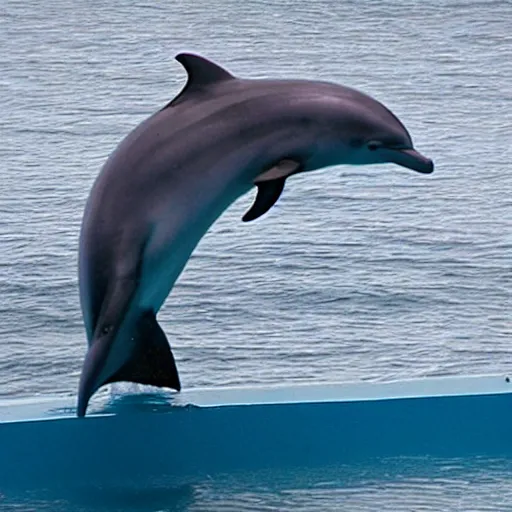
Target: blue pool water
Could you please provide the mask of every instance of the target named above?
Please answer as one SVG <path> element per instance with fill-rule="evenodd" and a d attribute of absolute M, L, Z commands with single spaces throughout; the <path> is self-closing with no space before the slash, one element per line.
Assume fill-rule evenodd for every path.
<path fill-rule="evenodd" d="M 111 507 L 153 511 L 160 503 L 164 510 L 179 510 L 185 496 L 190 509 L 202 509 L 211 500 L 212 507 L 244 509 L 251 505 L 241 495 L 256 494 L 258 507 L 262 502 L 260 491 L 273 500 L 298 490 L 304 507 L 311 507 L 311 493 L 325 492 L 329 511 L 342 507 L 339 494 L 353 488 L 404 483 L 404 506 L 419 499 L 417 495 L 429 480 L 440 479 L 439 491 L 447 491 L 466 478 L 477 490 L 479 475 L 508 475 L 512 451 L 510 433 L 512 390 L 509 378 L 495 377 L 443 377 L 383 383 L 259 386 L 185 390 L 180 393 L 125 394 L 91 409 L 86 419 L 76 419 L 73 401 L 67 398 L 12 399 L 0 401 L 0 489 L 4 495 L 3 504 L 46 507 L 59 505 L 65 509 Z M 279 504 L 280 509 L 290 510 L 286 499 Z M 428 506 L 440 504 L 438 498 Z M 420 482 L 416 490 L 412 484 Z"/>
<path fill-rule="evenodd" d="M 511 372 L 512 230 L 512 6 L 509 1 L 418 1 L 229 1 L 110 2 L 57 0 L 50 2 L 2 0 L 0 7 L 0 104 L 2 108 L 0 132 L 0 399 L 55 395 L 74 397 L 86 344 L 78 303 L 76 269 L 78 232 L 84 203 L 91 185 L 108 153 L 131 128 L 167 102 L 181 89 L 186 75 L 172 56 L 183 50 L 197 51 L 221 63 L 239 76 L 321 78 L 361 89 L 387 104 L 406 124 L 418 149 L 436 162 L 434 175 L 424 176 L 393 166 L 355 168 L 338 167 L 290 180 L 281 200 L 264 218 L 245 226 L 240 220 L 253 198 L 244 196 L 223 215 L 200 244 L 159 317 L 173 346 L 184 387 L 277 383 L 349 381 Z M 378 470 L 350 468 L 317 474 L 232 476 L 177 490 L 171 504 L 167 492 L 129 496 L 100 496 L 94 503 L 62 504 L 62 510 L 125 510 L 129 503 L 139 510 L 505 510 L 512 507 L 509 463 L 505 461 L 397 462 Z M 22 501 L 0 503 L 2 510 L 59 510 L 55 499 Z"/>

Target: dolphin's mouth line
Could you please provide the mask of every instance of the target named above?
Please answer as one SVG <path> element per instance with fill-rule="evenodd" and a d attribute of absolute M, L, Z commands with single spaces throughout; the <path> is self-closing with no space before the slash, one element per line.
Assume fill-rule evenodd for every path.
<path fill-rule="evenodd" d="M 382 149 L 390 152 L 390 156 L 395 156 L 395 158 L 390 158 L 390 161 L 402 166 L 423 174 L 429 174 L 433 172 L 434 168 L 433 161 L 424 156 L 413 148 L 409 148 L 383 147 Z"/>

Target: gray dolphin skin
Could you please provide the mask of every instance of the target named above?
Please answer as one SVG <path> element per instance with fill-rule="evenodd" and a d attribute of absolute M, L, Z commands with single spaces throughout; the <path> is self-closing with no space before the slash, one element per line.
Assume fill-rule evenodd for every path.
<path fill-rule="evenodd" d="M 301 80 L 239 79 L 219 66 L 197 55 L 181 53 L 175 57 L 187 70 L 188 80 L 182 91 L 169 104 L 136 127 L 119 145 L 108 159 L 92 188 L 84 213 L 79 250 L 79 281 L 81 305 L 89 347 L 80 378 L 77 414 L 84 417 L 91 396 L 103 385 L 119 381 L 127 381 L 180 390 L 180 382 L 174 358 L 165 334 L 157 322 L 156 315 L 169 294 L 195 247 L 212 224 L 235 200 L 257 186 L 256 200 L 242 219 L 250 222 L 267 212 L 278 199 L 289 176 L 340 164 L 362 165 L 391 162 L 422 173 L 433 172 L 433 162 L 416 151 L 405 127 L 393 113 L 374 99 L 353 89 L 326 82 Z"/>

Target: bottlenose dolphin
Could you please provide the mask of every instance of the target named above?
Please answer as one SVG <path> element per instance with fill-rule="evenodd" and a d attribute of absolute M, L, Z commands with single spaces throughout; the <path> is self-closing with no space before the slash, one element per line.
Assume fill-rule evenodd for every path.
<path fill-rule="evenodd" d="M 253 80 L 237 78 L 216 64 L 197 55 L 181 53 L 175 57 L 187 71 L 188 79 L 184 88 L 169 104 L 136 127 L 119 145 L 108 159 L 94 184 L 84 212 L 79 251 L 79 281 L 81 305 L 89 347 L 80 379 L 77 414 L 83 417 L 91 396 L 103 385 L 118 381 L 128 381 L 180 390 L 180 381 L 171 348 L 155 317 L 199 241 L 215 220 L 238 198 L 256 185 L 258 195 L 243 219 L 250 222 L 267 212 L 278 199 L 288 178 L 293 175 L 339 164 L 371 164 L 391 162 L 422 173 L 432 173 L 433 163 L 414 149 L 410 135 L 398 118 L 382 104 L 361 92 L 331 83 L 302 80 Z"/>

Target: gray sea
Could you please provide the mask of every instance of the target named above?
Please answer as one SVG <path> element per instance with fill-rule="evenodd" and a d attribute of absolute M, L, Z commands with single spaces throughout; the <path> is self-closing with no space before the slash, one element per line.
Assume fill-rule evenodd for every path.
<path fill-rule="evenodd" d="M 253 197 L 243 196 L 213 226 L 198 247 L 159 316 L 172 345 L 185 387 L 259 383 L 351 381 L 512 372 L 512 1 L 356 0 L 215 0 L 122 1 L 74 0 L 0 0 L 0 398 L 75 394 L 86 345 L 77 292 L 77 244 L 83 207 L 91 186 L 107 156 L 128 131 L 175 96 L 185 83 L 185 72 L 172 57 L 183 50 L 199 52 L 244 78 L 297 77 L 334 81 L 369 93 L 392 109 L 408 128 L 418 149 L 436 162 L 435 172 L 427 177 L 396 166 L 336 167 L 290 180 L 278 204 L 263 218 L 248 224 L 240 222 Z M 229 482 L 209 482 L 169 501 L 148 495 L 129 510 L 388 511 L 512 511 L 512 470 L 507 462 L 487 466 L 456 464 L 420 472 L 397 469 L 380 478 L 354 472 L 347 485 L 325 475 L 273 478 L 271 486 L 256 477 Z M 0 503 L 1 510 L 58 510 L 50 503 Z M 115 502 L 90 505 L 87 510 L 119 510 Z"/>

